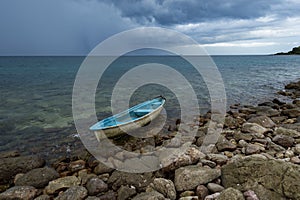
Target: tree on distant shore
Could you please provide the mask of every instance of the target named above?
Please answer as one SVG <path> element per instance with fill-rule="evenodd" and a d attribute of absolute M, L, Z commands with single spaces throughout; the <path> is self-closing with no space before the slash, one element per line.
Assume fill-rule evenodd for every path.
<path fill-rule="evenodd" d="M 282 52 L 274 54 L 276 55 L 300 55 L 300 46 L 296 47 L 295 47 L 290 51 L 286 53 Z"/>

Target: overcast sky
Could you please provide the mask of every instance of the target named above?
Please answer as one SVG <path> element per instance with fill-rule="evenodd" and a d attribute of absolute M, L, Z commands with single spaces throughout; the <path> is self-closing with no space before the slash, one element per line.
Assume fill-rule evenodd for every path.
<path fill-rule="evenodd" d="M 300 46 L 300 0 L 294 0 L 206 0 L 143 0 L 139 1 L 133 0 L 0 0 L 0 55 L 86 55 L 100 42 L 112 35 L 128 29 L 145 26 L 154 26 L 174 29 L 188 35 L 203 45 L 210 54 L 267 54 L 290 50 L 293 46 Z"/>

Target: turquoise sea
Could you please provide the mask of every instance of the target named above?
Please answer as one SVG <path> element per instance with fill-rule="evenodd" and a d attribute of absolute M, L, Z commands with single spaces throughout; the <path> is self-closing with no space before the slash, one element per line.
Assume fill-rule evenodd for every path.
<path fill-rule="evenodd" d="M 39 154 L 45 157 L 56 157 L 70 151 L 82 151 L 83 147 L 74 127 L 72 115 L 72 90 L 77 71 L 85 58 L 81 57 L 0 57 L 0 151 L 18 150 L 24 154 Z M 236 103 L 247 104 L 253 104 L 279 97 L 276 92 L 284 87 L 286 83 L 300 78 L 300 56 L 212 56 L 214 61 L 218 68 L 225 84 L 228 106 Z M 173 56 L 128 56 L 122 57 L 112 64 L 105 73 L 97 91 L 96 100 L 97 117 L 101 119 L 110 115 L 110 100 L 112 89 L 120 77 L 128 70 L 138 65 L 151 62 L 169 65 L 177 70 L 191 82 L 198 96 L 202 114 L 210 109 L 209 95 L 206 87 L 200 75 L 186 62 L 179 57 Z M 131 103 L 135 104 L 161 94 L 167 97 L 166 109 L 168 114 L 168 122 L 171 123 L 179 117 L 178 103 L 173 93 L 164 87 L 154 84 L 141 87 L 135 92 Z"/>

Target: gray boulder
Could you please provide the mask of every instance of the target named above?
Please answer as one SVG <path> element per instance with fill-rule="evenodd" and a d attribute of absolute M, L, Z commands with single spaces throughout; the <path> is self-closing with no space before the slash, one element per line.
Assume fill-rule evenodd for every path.
<path fill-rule="evenodd" d="M 261 155 L 252 155 L 250 156 L 234 158 L 230 163 L 228 163 L 222 167 L 222 176 L 221 176 L 223 185 L 227 188 L 232 187 L 241 191 L 252 190 L 255 192 L 260 200 L 279 199 L 284 199 L 288 198 L 293 199 L 300 199 L 300 166 L 286 162 L 275 160 L 270 160 L 265 157 Z"/>

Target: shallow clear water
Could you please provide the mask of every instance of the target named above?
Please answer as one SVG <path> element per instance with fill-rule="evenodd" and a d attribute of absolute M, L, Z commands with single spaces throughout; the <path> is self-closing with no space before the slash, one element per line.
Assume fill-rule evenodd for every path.
<path fill-rule="evenodd" d="M 0 57 L 0 151 L 17 149 L 26 154 L 37 153 L 46 156 L 53 154 L 65 153 L 67 149 L 75 150 L 82 147 L 80 140 L 76 136 L 76 131 L 73 126 L 72 109 L 72 90 L 77 71 L 85 57 Z M 222 76 L 225 85 L 228 105 L 236 103 L 253 104 L 276 97 L 276 92 L 283 88 L 284 84 L 300 78 L 300 56 L 212 56 Z M 111 90 L 118 79 L 128 70 L 137 65 L 152 62 L 165 64 L 176 69 L 190 81 L 196 91 L 200 104 L 201 111 L 204 112 L 210 109 L 210 103 L 207 89 L 200 75 L 185 61 L 178 57 L 146 56 L 134 56 L 122 58 L 113 63 L 111 67 L 106 71 L 97 92 L 96 107 L 98 119 L 111 115 L 110 104 Z M 170 118 L 175 119 L 179 117 L 178 103 L 174 94 L 166 88 L 156 85 L 148 85 L 140 88 L 133 94 L 131 105 L 136 104 L 162 94 L 167 97 L 168 102 L 165 107 Z"/>

